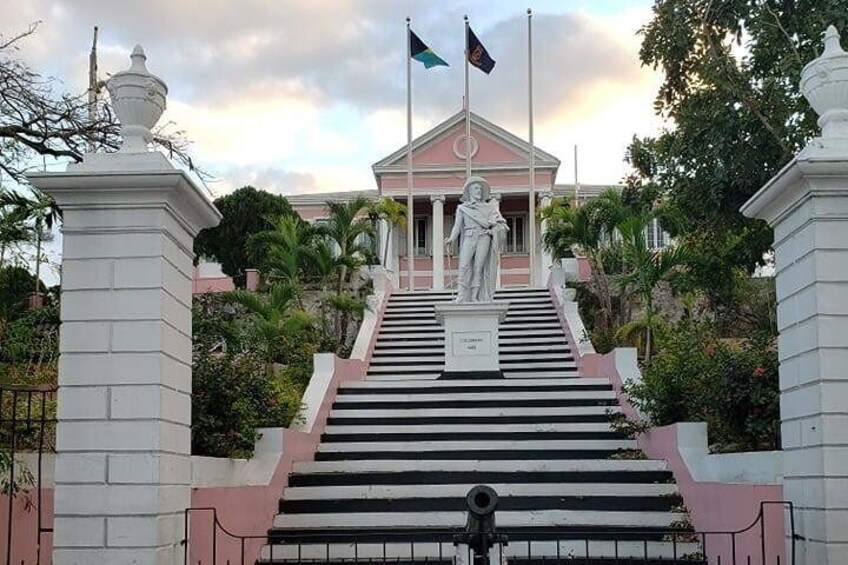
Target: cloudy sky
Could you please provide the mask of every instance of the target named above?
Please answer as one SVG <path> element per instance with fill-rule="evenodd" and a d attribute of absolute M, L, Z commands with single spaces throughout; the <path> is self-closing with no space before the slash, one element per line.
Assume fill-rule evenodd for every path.
<path fill-rule="evenodd" d="M 633 134 L 653 133 L 660 125 L 651 108 L 660 77 L 652 70 L 639 67 L 637 29 L 649 19 L 651 0 L 454 0 L 0 0 L 0 33 L 6 35 L 23 30 L 31 22 L 42 21 L 37 33 L 23 44 L 20 54 L 35 68 L 61 79 L 68 90 L 81 92 L 86 84 L 92 26 L 100 26 L 100 76 L 126 68 L 135 42 L 144 45 L 150 70 L 165 80 L 170 90 L 166 119 L 175 122 L 193 142 L 195 158 L 217 178 L 208 185 L 216 196 L 247 183 L 282 194 L 375 188 L 369 165 L 406 143 L 405 17 L 411 16 L 414 31 L 452 67 L 427 70 L 413 62 L 414 133 L 420 134 L 461 108 L 463 89 L 463 14 L 468 14 L 475 31 L 498 64 L 490 76 L 471 69 L 471 109 L 522 137 L 527 138 L 527 6 L 533 8 L 536 144 L 562 159 L 558 182 L 571 182 L 574 176 L 573 145 L 579 144 L 581 183 L 616 183 L 625 175 L 624 151 Z"/>

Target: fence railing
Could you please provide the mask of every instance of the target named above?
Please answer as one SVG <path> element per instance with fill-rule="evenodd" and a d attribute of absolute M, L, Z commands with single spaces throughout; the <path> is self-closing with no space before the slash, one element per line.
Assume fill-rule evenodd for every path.
<path fill-rule="evenodd" d="M 737 530 L 698 532 L 687 528 L 661 528 L 574 529 L 561 527 L 542 529 L 498 529 L 498 534 L 506 535 L 507 543 L 495 547 L 491 562 L 533 565 L 541 563 L 599 563 L 656 565 L 678 563 L 721 565 L 795 565 L 795 548 L 794 507 L 789 501 L 765 501 L 760 504 L 758 514 L 748 527 Z M 427 529 L 426 533 L 394 532 L 345 533 L 299 532 L 295 535 L 270 534 L 240 535 L 228 530 L 221 522 L 216 507 L 185 509 L 185 565 L 249 565 L 278 562 L 310 564 L 328 563 L 382 563 L 407 564 L 423 562 L 465 564 L 476 563 L 465 547 L 457 551 L 453 539 L 462 529 Z"/>
<path fill-rule="evenodd" d="M 0 558 L 4 565 L 46 565 L 50 563 L 50 549 L 44 538 L 52 533 L 52 512 L 46 512 L 43 489 L 44 465 L 44 453 L 54 451 L 55 435 L 56 388 L 48 386 L 24 387 L 5 385 L 0 388 L 0 491 L 2 536 Z"/>

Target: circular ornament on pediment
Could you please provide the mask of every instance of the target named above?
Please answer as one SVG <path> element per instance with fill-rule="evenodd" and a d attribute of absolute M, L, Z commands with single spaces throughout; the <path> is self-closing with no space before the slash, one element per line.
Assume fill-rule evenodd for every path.
<path fill-rule="evenodd" d="M 466 157 L 466 134 L 461 134 L 455 138 L 453 145 L 453 154 L 459 159 L 464 160 Z M 478 140 L 472 135 L 470 137 L 470 148 L 471 158 L 475 157 L 479 148 Z"/>

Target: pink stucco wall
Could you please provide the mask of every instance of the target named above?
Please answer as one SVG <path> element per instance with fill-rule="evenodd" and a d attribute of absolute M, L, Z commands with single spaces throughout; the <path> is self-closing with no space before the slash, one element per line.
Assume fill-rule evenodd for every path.
<path fill-rule="evenodd" d="M 322 203 L 321 205 L 299 206 L 294 206 L 295 210 L 303 220 L 313 220 L 327 217 L 327 211 L 325 206 Z"/>
<path fill-rule="evenodd" d="M 447 132 L 423 148 L 416 150 L 413 156 L 413 165 L 454 164 L 461 164 L 465 161 L 457 157 L 453 152 L 454 144 L 458 136 L 464 136 L 465 130 L 465 125 L 461 124 Z M 527 162 L 527 155 L 517 153 L 493 138 L 486 132 L 472 126 L 472 136 L 478 141 L 478 149 L 473 158 L 473 162 L 488 163 L 506 163 L 523 164 Z M 464 145 L 461 150 L 465 150 Z"/>
<path fill-rule="evenodd" d="M 698 532 L 730 532 L 744 530 L 754 523 L 762 502 L 783 500 L 783 489 L 781 484 L 766 484 L 701 482 L 695 481 L 677 448 L 677 429 L 675 425 L 654 428 L 637 437 L 638 446 L 649 458 L 667 461 L 669 470 L 673 472 L 679 490 L 689 511 L 693 526 Z M 764 511 L 764 532 L 766 556 L 765 562 L 761 561 L 762 548 L 759 528 L 754 528 L 737 536 L 735 543 L 736 557 L 739 563 L 747 563 L 750 555 L 750 565 L 773 565 L 780 557 L 780 563 L 786 563 L 783 507 L 768 505 Z M 633 406 L 622 392 L 622 381 L 615 365 L 615 353 L 598 356 L 597 376 L 606 377 L 610 379 L 624 413 L 631 419 L 638 419 L 638 414 Z M 710 564 L 732 563 L 732 540 L 730 534 L 709 534 L 706 539 L 706 551 Z"/>
<path fill-rule="evenodd" d="M 525 254 L 517 254 L 515 255 L 505 255 L 501 257 L 501 287 L 524 287 L 529 286 L 529 256 Z M 432 266 L 433 262 L 431 256 L 417 256 L 413 260 L 415 283 L 415 289 L 430 289 L 432 284 Z M 449 261 L 447 256 L 444 261 L 445 277 L 444 286 L 451 287 L 456 276 L 455 272 L 458 267 L 458 259 L 452 256 Z M 400 257 L 399 273 L 399 288 L 403 289 L 407 288 L 407 257 Z"/>
<path fill-rule="evenodd" d="M 12 539 L 10 564 L 35 563 L 38 552 L 38 518 L 40 509 L 43 522 L 42 527 L 51 528 L 53 520 L 53 488 L 43 488 L 41 503 L 43 508 L 39 509 L 34 491 L 18 493 L 12 502 Z M 5 563 L 7 547 L 7 527 L 9 523 L 8 496 L 0 494 L 0 562 Z M 52 547 L 52 533 L 47 533 L 41 537 L 40 559 L 43 564 L 51 563 Z"/>
<path fill-rule="evenodd" d="M 578 273 L 578 282 L 586 282 L 590 280 L 591 276 L 591 265 L 586 257 L 577 257 Z"/>
<path fill-rule="evenodd" d="M 267 532 L 278 512 L 278 502 L 288 484 L 288 478 L 294 462 L 314 460 L 314 454 L 319 443 L 339 384 L 346 381 L 360 380 L 364 377 L 367 364 L 362 361 L 337 359 L 334 374 L 312 430 L 308 433 L 284 429 L 282 455 L 272 479 L 268 485 L 251 486 L 192 488 L 191 508 L 216 508 L 221 526 L 228 531 L 239 536 L 254 536 L 245 543 L 245 564 L 254 563 L 266 538 Z M 190 563 L 211 563 L 213 544 L 212 512 L 192 510 L 190 524 Z M 226 563 L 229 558 L 233 564 L 241 564 L 241 539 L 229 536 L 219 530 L 214 538 L 218 563 Z"/>
<path fill-rule="evenodd" d="M 193 270 L 192 290 L 192 294 L 218 293 L 232 291 L 236 288 L 232 278 L 226 276 L 218 277 L 201 277 L 198 268 L 195 266 Z M 248 269 L 245 271 L 246 279 L 246 290 L 255 290 L 259 287 L 260 277 L 259 272 L 255 269 Z"/>
<path fill-rule="evenodd" d="M 372 333 L 367 353 L 364 360 L 336 359 L 334 374 L 310 433 L 284 429 L 282 456 L 269 485 L 225 487 L 194 488 L 192 494 L 192 508 L 216 508 L 219 522 L 228 531 L 240 536 L 255 536 L 245 542 L 245 565 L 254 563 L 266 538 L 267 532 L 278 512 L 278 502 L 288 484 L 288 477 L 295 461 L 312 461 L 341 382 L 363 380 L 373 351 L 382 319 L 391 289 L 390 288 L 377 314 L 376 330 Z M 211 511 L 193 511 L 190 526 L 190 563 L 210 563 L 213 545 L 213 519 Z M 233 565 L 241 565 L 241 540 L 219 532 L 215 539 L 218 563 L 227 563 L 228 558 Z"/>
<path fill-rule="evenodd" d="M 217 277 L 213 278 L 197 278 L 193 280 L 193 294 L 217 293 L 235 290 L 235 285 L 230 277 Z"/>
<path fill-rule="evenodd" d="M 424 173 L 415 173 L 413 180 L 413 194 L 420 194 L 457 193 L 462 189 L 464 182 L 464 177 L 452 173 L 430 172 Z M 482 174 L 489 183 L 495 193 L 514 187 L 526 187 L 529 183 L 529 170 L 500 172 L 478 170 L 476 174 Z M 380 191 L 383 196 L 405 196 L 407 191 L 407 179 L 405 173 L 384 175 L 380 180 Z M 554 172 L 545 170 L 536 170 L 534 175 L 535 185 L 539 190 L 553 186 Z"/>

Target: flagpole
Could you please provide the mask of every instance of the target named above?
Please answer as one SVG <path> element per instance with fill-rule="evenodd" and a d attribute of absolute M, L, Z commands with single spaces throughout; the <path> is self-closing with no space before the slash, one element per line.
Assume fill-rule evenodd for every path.
<path fill-rule="evenodd" d="M 574 192 L 575 196 L 575 207 L 580 207 L 579 194 L 578 167 L 578 146 L 576 143 L 574 146 L 574 180 L 575 188 Z"/>
<path fill-rule="evenodd" d="M 532 11 L 529 7 L 527 11 L 528 47 L 528 102 L 529 152 L 529 191 L 528 195 L 529 213 L 529 257 L 530 287 L 536 287 L 539 275 L 536 271 L 536 217 L 535 184 L 535 155 L 534 132 L 533 93 L 532 36 Z"/>
<path fill-rule="evenodd" d="M 470 110 L 469 85 L 469 54 L 468 50 L 469 34 L 469 25 L 468 16 L 464 14 L 465 32 L 465 97 L 464 101 L 465 111 L 465 146 L 466 174 L 466 180 L 471 177 L 471 133 Z"/>
<path fill-rule="evenodd" d="M 407 153 L 406 157 L 407 171 L 407 265 L 408 291 L 414 290 L 414 240 L 413 185 L 412 138 L 412 102 L 411 89 L 412 85 L 411 72 L 411 55 L 410 26 L 411 20 L 407 16 L 406 21 L 407 33 L 406 37 L 407 49 L 406 69 L 407 73 Z"/>

